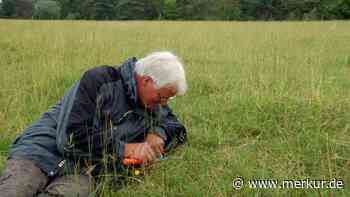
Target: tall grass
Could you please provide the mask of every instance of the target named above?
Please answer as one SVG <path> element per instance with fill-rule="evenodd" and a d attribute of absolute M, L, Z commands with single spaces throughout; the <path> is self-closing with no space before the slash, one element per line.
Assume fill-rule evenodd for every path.
<path fill-rule="evenodd" d="M 318 22 L 143 22 L 34 21 L 0 20 L 0 138 L 1 161 L 5 161 L 7 148 L 13 138 L 63 95 L 64 91 L 87 69 L 102 64 L 117 65 L 130 56 L 142 57 L 148 53 L 157 50 L 171 50 L 181 57 L 186 66 L 186 72 L 190 90 L 187 95 L 172 101 L 171 105 L 178 116 L 188 129 L 189 141 L 187 145 L 170 155 L 168 160 L 158 163 L 154 169 L 137 183 L 131 181 L 124 187 L 116 192 L 104 189 L 105 195 L 137 196 L 349 196 L 350 166 L 350 23 L 341 21 Z M 232 188 L 232 179 L 238 176 L 248 179 L 329 179 L 336 178 L 344 181 L 345 189 L 251 189 L 247 187 L 237 191 Z M 5 163 L 0 162 L 0 168 Z"/>

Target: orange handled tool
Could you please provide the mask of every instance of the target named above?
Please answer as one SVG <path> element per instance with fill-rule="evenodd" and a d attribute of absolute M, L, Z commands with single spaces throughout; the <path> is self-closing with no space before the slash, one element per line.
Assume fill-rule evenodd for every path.
<path fill-rule="evenodd" d="M 123 158 L 123 162 L 122 160 L 123 165 L 138 165 L 143 163 L 143 161 L 138 159 L 129 158 L 125 158 L 124 160 Z"/>

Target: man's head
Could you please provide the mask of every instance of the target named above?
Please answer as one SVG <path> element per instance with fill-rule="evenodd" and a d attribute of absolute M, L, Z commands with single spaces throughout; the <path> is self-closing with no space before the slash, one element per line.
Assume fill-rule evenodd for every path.
<path fill-rule="evenodd" d="M 178 58 L 173 54 L 169 52 L 155 52 L 141 59 L 136 62 L 135 71 L 135 77 L 137 86 L 137 90 L 138 98 L 141 104 L 147 108 L 153 109 L 157 104 L 166 105 L 168 100 L 176 96 L 185 94 L 187 87 L 184 70 L 182 65 Z"/>

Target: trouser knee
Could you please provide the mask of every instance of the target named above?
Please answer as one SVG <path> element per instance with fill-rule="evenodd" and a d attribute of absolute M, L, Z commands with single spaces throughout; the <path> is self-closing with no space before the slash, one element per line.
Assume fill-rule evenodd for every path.
<path fill-rule="evenodd" d="M 40 195 L 39 196 L 39 197 L 49 196 L 80 197 L 88 197 L 90 193 L 91 193 L 93 188 L 92 188 L 94 184 L 92 179 L 85 175 L 65 175 L 67 176 L 58 177 L 53 180 L 45 189 L 44 193 Z"/>
<path fill-rule="evenodd" d="M 33 161 L 22 159 L 8 159 L 5 168 L 0 179 L 0 193 L 2 197 L 22 197 L 33 196 L 39 191 L 43 190 L 48 181 L 48 177 L 37 167 Z"/>

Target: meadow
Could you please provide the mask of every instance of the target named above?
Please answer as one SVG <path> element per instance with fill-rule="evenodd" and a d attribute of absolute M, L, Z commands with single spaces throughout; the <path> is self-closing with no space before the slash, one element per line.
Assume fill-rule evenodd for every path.
<path fill-rule="evenodd" d="M 185 66 L 189 89 L 186 95 L 173 100 L 170 104 L 180 120 L 187 127 L 188 143 L 169 155 L 167 160 L 158 163 L 148 174 L 136 181 L 130 181 L 118 191 L 105 191 L 106 196 L 324 196 L 350 196 L 350 22 L 344 21 L 314 22 L 147 22 L 43 21 L 0 20 L 0 169 L 3 169 L 9 144 L 23 129 L 55 103 L 84 71 L 98 65 L 118 65 L 128 58 L 134 56 L 140 58 L 153 51 L 170 50 L 181 58 Z M 252 189 L 247 186 L 249 179 L 307 180 L 343 180 L 344 189 Z M 246 184 L 239 190 L 232 189 L 232 179 L 242 177 Z"/>

